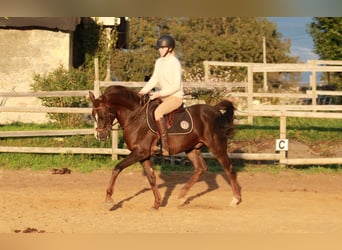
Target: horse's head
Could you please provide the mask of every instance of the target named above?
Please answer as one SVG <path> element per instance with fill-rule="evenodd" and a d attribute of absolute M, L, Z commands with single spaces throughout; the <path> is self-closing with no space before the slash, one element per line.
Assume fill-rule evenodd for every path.
<path fill-rule="evenodd" d="M 116 114 L 111 112 L 107 103 L 106 102 L 106 96 L 102 96 L 98 98 L 95 98 L 94 94 L 91 92 L 89 92 L 89 97 L 93 104 L 92 115 L 95 120 L 96 124 L 97 122 L 96 135 L 97 139 L 102 140 L 104 140 L 108 138 L 110 134 L 113 122 L 116 117 Z"/>

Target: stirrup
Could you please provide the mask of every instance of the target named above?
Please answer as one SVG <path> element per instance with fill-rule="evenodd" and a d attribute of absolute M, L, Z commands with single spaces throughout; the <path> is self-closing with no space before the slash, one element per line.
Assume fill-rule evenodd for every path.
<path fill-rule="evenodd" d="M 157 154 L 164 156 L 169 156 L 169 154 L 170 156 L 169 151 L 167 151 L 164 147 L 163 149 L 162 144 L 160 141 L 158 144 L 152 147 L 152 150 Z"/>
<path fill-rule="evenodd" d="M 165 156 L 169 156 L 170 155 L 168 150 L 167 150 L 162 147 L 162 155 Z"/>

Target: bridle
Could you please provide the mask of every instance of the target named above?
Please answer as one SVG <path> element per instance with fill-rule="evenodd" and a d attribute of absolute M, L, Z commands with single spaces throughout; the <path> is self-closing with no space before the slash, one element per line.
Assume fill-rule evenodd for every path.
<path fill-rule="evenodd" d="M 98 128 L 94 129 L 98 132 L 101 132 L 106 130 L 115 131 L 120 130 L 119 128 L 115 129 L 112 127 L 119 123 L 117 119 L 114 118 L 113 121 L 110 126 L 106 126 L 105 128 Z M 129 124 L 124 127 L 121 128 L 124 129 L 130 126 L 139 116 L 139 115 L 143 113 L 142 111 L 146 108 L 148 104 L 151 100 L 148 100 L 136 114 L 130 122 Z M 116 117 L 116 114 L 113 113 L 107 110 L 107 107 L 105 107 L 107 113 L 109 117 L 112 116 Z M 103 108 L 104 107 L 95 107 L 97 108 L 93 108 L 93 112 L 95 110 L 99 110 Z M 95 120 L 96 123 L 98 123 L 96 118 L 93 113 L 93 116 Z M 110 129 L 107 128 L 110 127 Z"/>
<path fill-rule="evenodd" d="M 113 120 L 113 121 L 109 127 L 108 125 L 103 128 L 98 128 L 94 129 L 98 132 L 101 132 L 107 130 L 112 130 L 107 128 L 110 128 L 116 124 L 117 122 L 114 123 L 115 119 L 115 118 Z M 96 110 L 100 110 L 104 108 L 102 107 L 94 107 L 92 113 L 92 115 L 96 123 L 98 124 L 98 120 L 96 116 L 95 117 L 95 112 Z M 113 113 L 108 111 L 106 107 L 104 107 L 106 110 L 106 120 L 107 120 L 111 117 L 116 117 L 117 116 Z"/>

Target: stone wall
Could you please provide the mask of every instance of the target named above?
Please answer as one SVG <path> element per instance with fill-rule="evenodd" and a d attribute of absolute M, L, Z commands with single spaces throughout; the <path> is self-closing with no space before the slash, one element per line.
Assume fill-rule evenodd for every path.
<path fill-rule="evenodd" d="M 71 49 L 72 33 L 66 32 L 36 29 L 0 29 L 0 92 L 22 92 L 31 91 L 31 86 L 33 83 L 33 74 L 46 74 L 52 71 L 60 65 L 62 65 L 67 69 L 69 68 L 71 55 Z M 45 113 L 30 113 L 0 112 L 0 124 L 11 123 L 16 121 L 42 123 L 49 121 Z M 39 98 L 6 98 L 0 97 L 0 106 L 33 107 L 41 106 Z"/>

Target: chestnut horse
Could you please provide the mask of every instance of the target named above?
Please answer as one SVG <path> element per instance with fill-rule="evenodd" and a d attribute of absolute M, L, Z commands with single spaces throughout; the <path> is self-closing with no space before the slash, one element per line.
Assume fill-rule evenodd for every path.
<path fill-rule="evenodd" d="M 92 92 L 89 92 L 89 97 L 93 105 L 92 114 L 97 124 L 97 139 L 104 140 L 108 138 L 110 134 L 115 118 L 123 130 L 123 137 L 126 144 L 131 153 L 114 167 L 106 192 L 106 202 L 113 203 L 112 197 L 116 180 L 121 171 L 127 167 L 139 161 L 143 167 L 149 182 L 155 198 L 153 208 L 157 209 L 161 206 L 162 199 L 156 184 L 156 177 L 153 170 L 151 158 L 155 153 L 154 149 L 158 141 L 158 134 L 150 130 L 147 122 L 146 105 L 134 90 L 121 86 L 109 86 L 100 97 L 96 98 Z M 193 122 L 193 128 L 191 132 L 183 135 L 179 134 L 175 135 L 169 134 L 168 138 L 171 155 L 184 152 L 191 161 L 194 168 L 194 173 L 181 190 L 179 197 L 184 205 L 186 201 L 186 195 L 190 189 L 197 181 L 202 174 L 206 171 L 208 167 L 201 154 L 201 148 L 205 145 L 216 158 L 224 170 L 233 192 L 233 199 L 230 205 L 235 206 L 241 202 L 241 191 L 237 179 L 237 175 L 227 154 L 227 138 L 232 133 L 234 114 L 234 106 L 230 101 L 224 100 L 219 103 L 215 106 L 204 104 L 193 105 L 186 108 L 192 116 Z"/>

